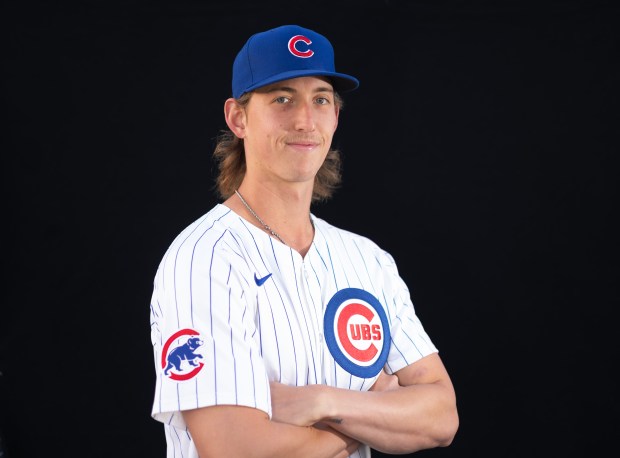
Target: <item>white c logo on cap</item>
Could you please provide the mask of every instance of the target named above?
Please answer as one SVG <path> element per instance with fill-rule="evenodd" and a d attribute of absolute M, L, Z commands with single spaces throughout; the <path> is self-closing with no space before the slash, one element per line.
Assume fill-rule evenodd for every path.
<path fill-rule="evenodd" d="M 305 51 L 299 51 L 296 47 L 297 43 L 301 41 L 307 45 L 311 45 L 312 41 L 306 37 L 302 35 L 296 35 L 291 38 L 288 43 L 288 49 L 294 56 L 302 58 L 307 58 L 311 57 L 314 53 L 310 48 Z"/>

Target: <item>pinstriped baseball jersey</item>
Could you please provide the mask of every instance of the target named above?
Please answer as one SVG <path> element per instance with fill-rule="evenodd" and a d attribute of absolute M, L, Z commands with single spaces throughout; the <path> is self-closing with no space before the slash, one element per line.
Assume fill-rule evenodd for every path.
<path fill-rule="evenodd" d="M 335 227 L 312 215 L 315 231 L 314 241 L 305 257 L 271 237 L 223 205 L 219 204 L 177 236 L 164 255 L 156 274 L 151 304 L 151 332 L 156 371 L 156 382 L 152 417 L 164 423 L 169 456 L 198 456 L 179 411 L 212 405 L 229 404 L 253 407 L 271 414 L 269 380 L 292 385 L 322 384 L 356 390 L 369 390 L 382 368 L 392 373 L 437 350 L 415 314 L 408 289 L 399 275 L 393 257 L 367 238 Z M 363 445 L 352 457 L 370 457 L 370 449 Z"/>

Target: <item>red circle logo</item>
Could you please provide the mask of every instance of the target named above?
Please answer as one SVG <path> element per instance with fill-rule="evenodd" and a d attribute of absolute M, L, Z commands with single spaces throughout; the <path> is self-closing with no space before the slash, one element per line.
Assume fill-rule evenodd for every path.
<path fill-rule="evenodd" d="M 180 381 L 189 380 L 198 374 L 204 366 L 203 362 L 196 363 L 195 360 L 204 358 L 200 354 L 196 353 L 197 348 L 204 343 L 197 331 L 188 328 L 177 331 L 171 336 L 167 340 L 162 349 L 161 366 L 165 375 L 173 380 Z M 170 348 L 175 341 L 180 343 L 170 350 Z"/>
<path fill-rule="evenodd" d="M 369 378 L 377 375 L 386 363 L 391 340 L 388 320 L 384 309 L 379 300 L 367 291 L 355 288 L 346 288 L 339 291 L 331 298 L 326 307 L 324 318 L 324 332 L 328 348 L 337 363 L 348 372 L 359 377 Z"/>

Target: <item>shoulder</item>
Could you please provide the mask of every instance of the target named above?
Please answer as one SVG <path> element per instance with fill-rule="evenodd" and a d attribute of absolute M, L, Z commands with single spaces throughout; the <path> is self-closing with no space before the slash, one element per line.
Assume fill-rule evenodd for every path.
<path fill-rule="evenodd" d="M 222 204 L 217 205 L 185 227 L 175 238 L 170 245 L 169 250 L 174 249 L 204 240 L 210 240 L 219 238 L 227 231 L 233 220 L 231 217 L 233 215 L 232 211 Z"/>
<path fill-rule="evenodd" d="M 198 259 L 205 261 L 223 251 L 233 250 L 242 243 L 247 231 L 240 221 L 240 217 L 227 207 L 221 204 L 217 204 L 213 208 L 180 231 L 167 248 L 162 259 L 162 263 L 169 262 L 174 259 L 176 265 L 181 259 L 194 263 Z"/>

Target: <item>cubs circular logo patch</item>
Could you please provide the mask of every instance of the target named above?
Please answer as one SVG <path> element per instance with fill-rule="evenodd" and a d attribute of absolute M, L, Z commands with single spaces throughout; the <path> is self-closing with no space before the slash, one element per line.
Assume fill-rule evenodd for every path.
<path fill-rule="evenodd" d="M 188 328 L 179 330 L 169 337 L 163 346 L 161 360 L 161 367 L 165 376 L 173 380 L 180 381 L 188 380 L 194 377 L 202 370 L 204 363 L 196 361 L 203 358 L 201 354 L 197 353 L 198 348 L 204 344 L 197 331 Z"/>
<path fill-rule="evenodd" d="M 391 339 L 388 321 L 384 309 L 378 299 L 368 292 L 357 288 L 348 288 L 339 291 L 331 298 L 327 305 L 324 317 L 324 334 L 329 351 L 339 365 L 353 375 L 364 378 L 371 378 L 378 374 L 386 363 Z"/>

